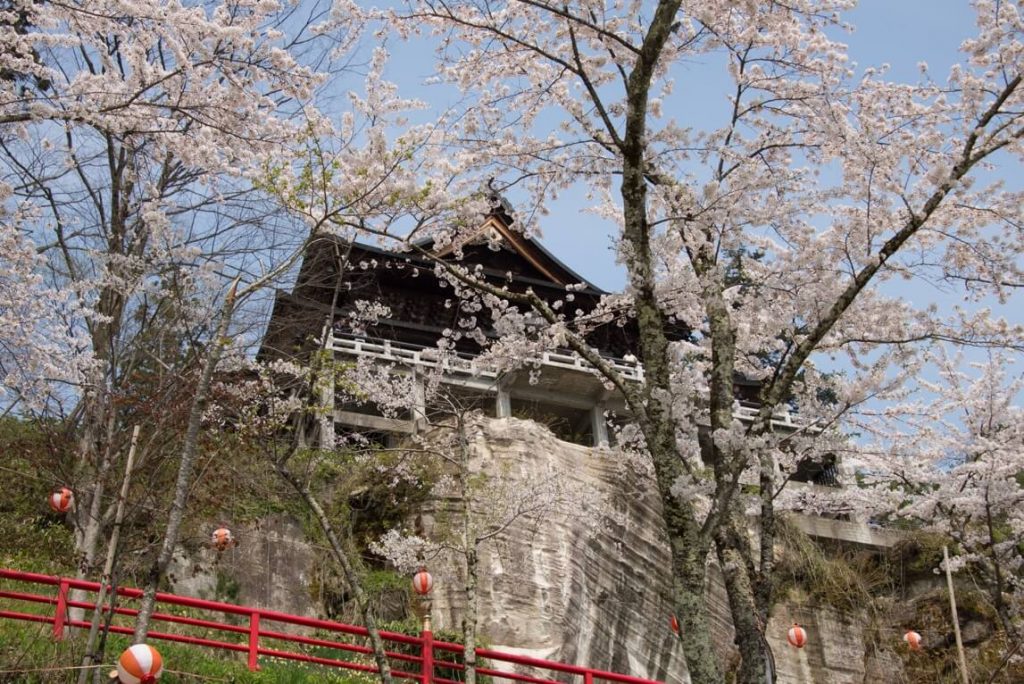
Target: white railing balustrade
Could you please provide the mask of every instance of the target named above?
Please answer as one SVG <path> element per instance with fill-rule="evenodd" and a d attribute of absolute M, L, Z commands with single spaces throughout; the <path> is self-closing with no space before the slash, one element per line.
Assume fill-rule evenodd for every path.
<path fill-rule="evenodd" d="M 329 348 L 334 351 L 356 356 L 364 356 L 384 361 L 428 368 L 440 367 L 447 373 L 489 378 L 497 378 L 498 372 L 494 367 L 480 361 L 472 354 L 460 353 L 446 356 L 439 362 L 439 354 L 434 348 L 375 338 L 360 337 L 356 335 L 333 333 L 329 341 Z M 590 363 L 575 355 L 562 351 L 547 351 L 529 361 L 545 366 L 594 374 L 599 373 Z M 644 370 L 640 361 L 606 357 L 601 357 L 627 380 L 639 382 L 644 381 Z M 802 426 L 787 409 L 779 409 L 772 416 L 772 425 L 794 429 Z M 734 416 L 745 422 L 752 422 L 758 416 L 759 408 L 746 402 L 738 402 L 734 407 Z"/>
<path fill-rule="evenodd" d="M 435 369 L 439 365 L 447 372 L 470 375 L 476 377 L 496 378 L 498 374 L 496 369 L 478 361 L 475 356 L 462 353 L 446 356 L 439 364 L 437 351 L 431 348 L 404 343 L 333 333 L 329 341 L 329 348 L 333 351 L 359 356 Z M 556 351 L 548 351 L 531 360 L 545 366 L 591 373 L 597 373 L 596 369 L 588 362 L 572 354 Z M 602 357 L 627 380 L 642 382 L 644 378 L 643 367 L 639 362 L 609 357 Z"/>
<path fill-rule="evenodd" d="M 759 407 L 743 403 L 734 404 L 733 412 L 736 417 L 745 422 L 755 420 L 760 410 Z M 780 409 L 774 412 L 772 416 L 772 424 L 796 428 L 800 425 L 794 420 L 792 415 L 788 410 Z"/>

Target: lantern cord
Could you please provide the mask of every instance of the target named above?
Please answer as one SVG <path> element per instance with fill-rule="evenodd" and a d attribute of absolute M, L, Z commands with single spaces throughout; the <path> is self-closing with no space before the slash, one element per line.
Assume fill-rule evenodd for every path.
<path fill-rule="evenodd" d="M 226 678 L 203 675 L 200 674 L 173 670 L 165 668 L 164 667 L 163 672 L 186 677 L 205 681 L 222 682 L 229 682 L 236 681 L 232 678 Z"/>
<path fill-rule="evenodd" d="M 102 663 L 83 666 L 68 666 L 41 668 L 15 669 L 0 670 L 0 675 L 19 674 L 66 671 L 89 669 L 93 669 L 103 667 Z"/>
<path fill-rule="evenodd" d="M 95 669 L 109 666 L 102 664 L 67 666 L 42 668 L 10 669 L 0 670 L 0 675 L 9 675 L 54 672 Z M 229 682 L 234 680 L 226 678 L 216 677 L 181 671 L 164 668 L 162 672 L 205 681 L 222 682 Z"/>

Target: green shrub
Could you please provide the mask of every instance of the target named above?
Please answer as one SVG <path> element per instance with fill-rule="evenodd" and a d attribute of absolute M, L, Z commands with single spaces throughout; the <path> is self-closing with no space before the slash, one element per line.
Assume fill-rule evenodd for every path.
<path fill-rule="evenodd" d="M 890 583 L 890 579 L 874 553 L 857 551 L 831 544 L 827 552 L 794 524 L 782 516 L 777 522 L 777 540 L 780 548 L 777 554 L 776 578 L 779 600 L 783 600 L 789 592 L 799 592 L 818 603 L 828 605 L 842 611 L 852 611 L 870 606 L 877 590 Z"/>
<path fill-rule="evenodd" d="M 907 578 L 934 576 L 934 570 L 941 565 L 943 554 L 943 547 L 951 542 L 943 535 L 915 530 L 910 533 L 890 550 L 890 557 L 901 566 L 903 572 Z"/>
<path fill-rule="evenodd" d="M 53 490 L 69 481 L 63 474 L 69 471 L 67 460 L 70 447 L 55 430 L 51 433 L 50 426 L 23 422 L 8 418 L 0 420 L 0 450 L 4 456 L 0 473 L 0 566 L 48 574 L 64 574 L 75 571 L 75 558 L 72 532 L 62 516 L 54 513 L 48 508 L 47 497 Z"/>

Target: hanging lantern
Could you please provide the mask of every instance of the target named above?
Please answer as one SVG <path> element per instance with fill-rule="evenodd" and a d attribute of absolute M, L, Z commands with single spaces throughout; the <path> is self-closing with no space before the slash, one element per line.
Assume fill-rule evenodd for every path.
<path fill-rule="evenodd" d="M 419 595 L 424 596 L 431 591 L 433 584 L 433 579 L 431 575 L 424 566 L 414 575 L 412 582 L 414 590 Z"/>
<path fill-rule="evenodd" d="M 54 512 L 61 513 L 65 513 L 71 508 L 73 501 L 73 494 L 71 490 L 65 487 L 61 487 L 50 494 L 48 501 L 50 507 Z"/>
<path fill-rule="evenodd" d="M 680 634 L 680 629 L 678 621 L 675 615 L 672 615 L 670 619 L 670 626 L 673 632 L 678 635 Z"/>
<path fill-rule="evenodd" d="M 787 640 L 789 644 L 797 648 L 803 648 L 807 641 L 807 636 L 806 632 L 798 623 L 794 623 L 792 627 L 788 631 L 787 636 Z"/>
<path fill-rule="evenodd" d="M 154 648 L 145 644 L 135 644 L 124 651 L 119 658 L 117 666 L 117 674 L 120 681 L 124 684 L 152 684 L 161 677 L 163 664 L 161 654 Z"/>
<path fill-rule="evenodd" d="M 919 651 L 922 647 L 921 643 L 922 637 L 917 631 L 909 630 L 904 634 L 903 639 L 911 651 Z"/>
<path fill-rule="evenodd" d="M 236 543 L 230 530 L 222 527 L 215 530 L 212 534 L 211 541 L 212 545 L 217 551 L 221 552 L 235 545 Z"/>

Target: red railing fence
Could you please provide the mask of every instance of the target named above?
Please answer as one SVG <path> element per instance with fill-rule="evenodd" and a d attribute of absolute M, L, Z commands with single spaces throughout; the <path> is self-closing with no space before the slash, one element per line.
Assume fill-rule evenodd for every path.
<path fill-rule="evenodd" d="M 379 671 L 375 664 L 339 659 L 293 649 L 295 645 L 366 656 L 372 655 L 372 649 L 364 645 L 271 629 L 272 624 L 289 625 L 353 637 L 367 637 L 368 631 L 360 626 L 166 593 L 157 593 L 158 610 L 151 617 L 151 624 L 181 625 L 203 630 L 202 635 L 150 630 L 148 639 L 175 642 L 246 654 L 249 670 L 258 670 L 260 656 L 374 673 Z M 8 590 L 0 585 L 0 598 L 13 605 L 0 605 L 0 618 L 51 624 L 54 639 L 62 639 L 69 628 L 89 628 L 95 601 L 74 600 L 71 591 L 93 595 L 101 588 L 99 583 L 0 568 L 0 579 L 13 583 L 50 587 L 50 592 L 41 594 Z M 440 670 L 457 673 L 465 668 L 457 660 L 464 649 L 462 645 L 435 640 L 431 631 L 425 630 L 418 636 L 380 631 L 395 678 L 416 680 L 421 684 L 458 684 L 457 680 L 435 675 Z M 477 657 L 493 664 L 501 663 L 530 669 L 530 673 L 500 670 L 495 667 L 478 667 L 478 674 L 529 684 L 563 684 L 566 674 L 582 678 L 582 684 L 594 684 L 601 681 L 619 684 L 661 684 L 653 680 L 482 648 L 477 648 Z M 142 597 L 141 589 L 119 587 L 116 591 L 120 602 Z M 34 613 L 7 609 L 23 603 L 53 607 L 52 611 Z M 173 606 L 214 614 L 209 616 L 176 615 L 166 611 Z M 115 615 L 133 617 L 139 612 L 132 607 L 114 607 Z M 111 624 L 112 633 L 131 635 L 133 628 L 120 624 Z M 270 648 L 267 641 L 284 642 L 284 647 Z M 70 609 L 82 609 L 82 618 L 76 618 Z M 236 641 L 224 640 L 234 634 Z"/>

